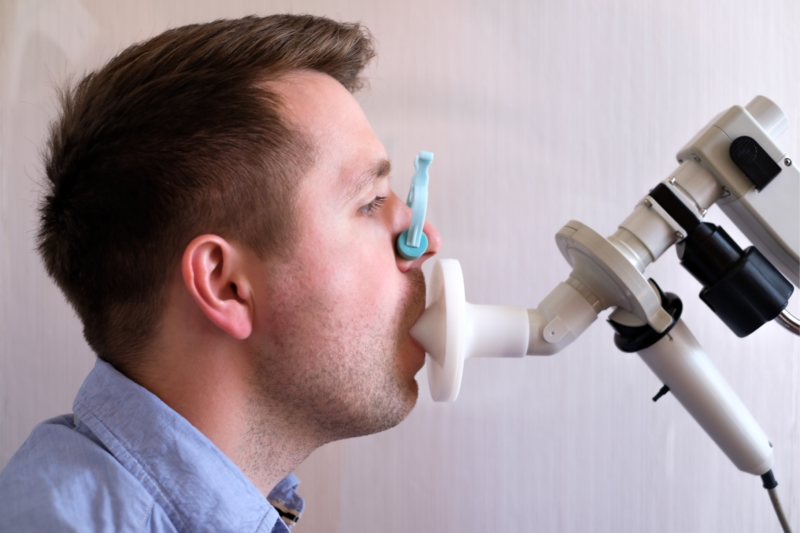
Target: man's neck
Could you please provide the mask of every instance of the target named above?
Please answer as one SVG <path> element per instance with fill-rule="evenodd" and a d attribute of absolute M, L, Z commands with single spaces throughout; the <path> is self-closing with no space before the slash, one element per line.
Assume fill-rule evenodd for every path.
<path fill-rule="evenodd" d="M 293 470 L 315 449 L 322 444 L 295 421 L 286 420 L 280 405 L 273 405 L 254 390 L 250 360 L 252 356 L 243 349 L 229 349 L 224 353 L 218 353 L 221 348 L 207 344 L 186 349 L 155 350 L 156 354 L 130 378 L 149 390 L 186 419 L 210 440 L 232 461 L 238 466 L 263 495 L 267 495 L 276 484 Z"/>

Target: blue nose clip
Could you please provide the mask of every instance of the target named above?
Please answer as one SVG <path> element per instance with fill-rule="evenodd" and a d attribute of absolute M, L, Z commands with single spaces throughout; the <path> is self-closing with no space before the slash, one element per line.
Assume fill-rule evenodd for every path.
<path fill-rule="evenodd" d="M 428 201 L 428 186 L 429 180 L 428 169 L 433 160 L 433 153 L 421 151 L 415 158 L 415 166 L 416 172 L 412 179 L 407 204 L 412 210 L 411 226 L 397 238 L 396 245 L 397 253 L 406 260 L 414 260 L 420 257 L 426 252 L 428 245 L 428 240 L 423 231 Z"/>

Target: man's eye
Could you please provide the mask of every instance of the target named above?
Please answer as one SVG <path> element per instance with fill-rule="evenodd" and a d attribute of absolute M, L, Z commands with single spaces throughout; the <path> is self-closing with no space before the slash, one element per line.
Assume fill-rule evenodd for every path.
<path fill-rule="evenodd" d="M 368 215 L 379 209 L 382 206 L 386 199 L 386 197 L 377 196 L 369 203 L 361 207 L 360 210 L 363 213 Z"/>

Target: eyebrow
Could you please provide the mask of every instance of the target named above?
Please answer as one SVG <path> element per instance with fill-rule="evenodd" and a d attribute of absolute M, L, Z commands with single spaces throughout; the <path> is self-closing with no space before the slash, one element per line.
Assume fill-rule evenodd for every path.
<path fill-rule="evenodd" d="M 356 180 L 350 189 L 346 197 L 349 199 L 353 199 L 359 195 L 366 186 L 376 179 L 384 177 L 389 175 L 391 170 L 391 162 L 387 159 L 382 159 L 378 161 Z"/>

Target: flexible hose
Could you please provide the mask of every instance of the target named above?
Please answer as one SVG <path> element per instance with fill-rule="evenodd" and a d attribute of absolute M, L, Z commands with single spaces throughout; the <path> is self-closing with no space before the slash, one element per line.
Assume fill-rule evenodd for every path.
<path fill-rule="evenodd" d="M 763 486 L 768 492 L 772 504 L 784 533 L 792 533 L 788 522 L 785 516 L 777 494 L 776 488 L 778 485 L 773 473 L 770 469 L 769 471 L 761 476 L 763 482 Z"/>
<path fill-rule="evenodd" d="M 777 493 L 776 489 L 768 489 L 769 496 L 776 513 L 781 526 L 784 533 L 791 533 L 791 530 L 787 520 L 783 512 Z"/>

